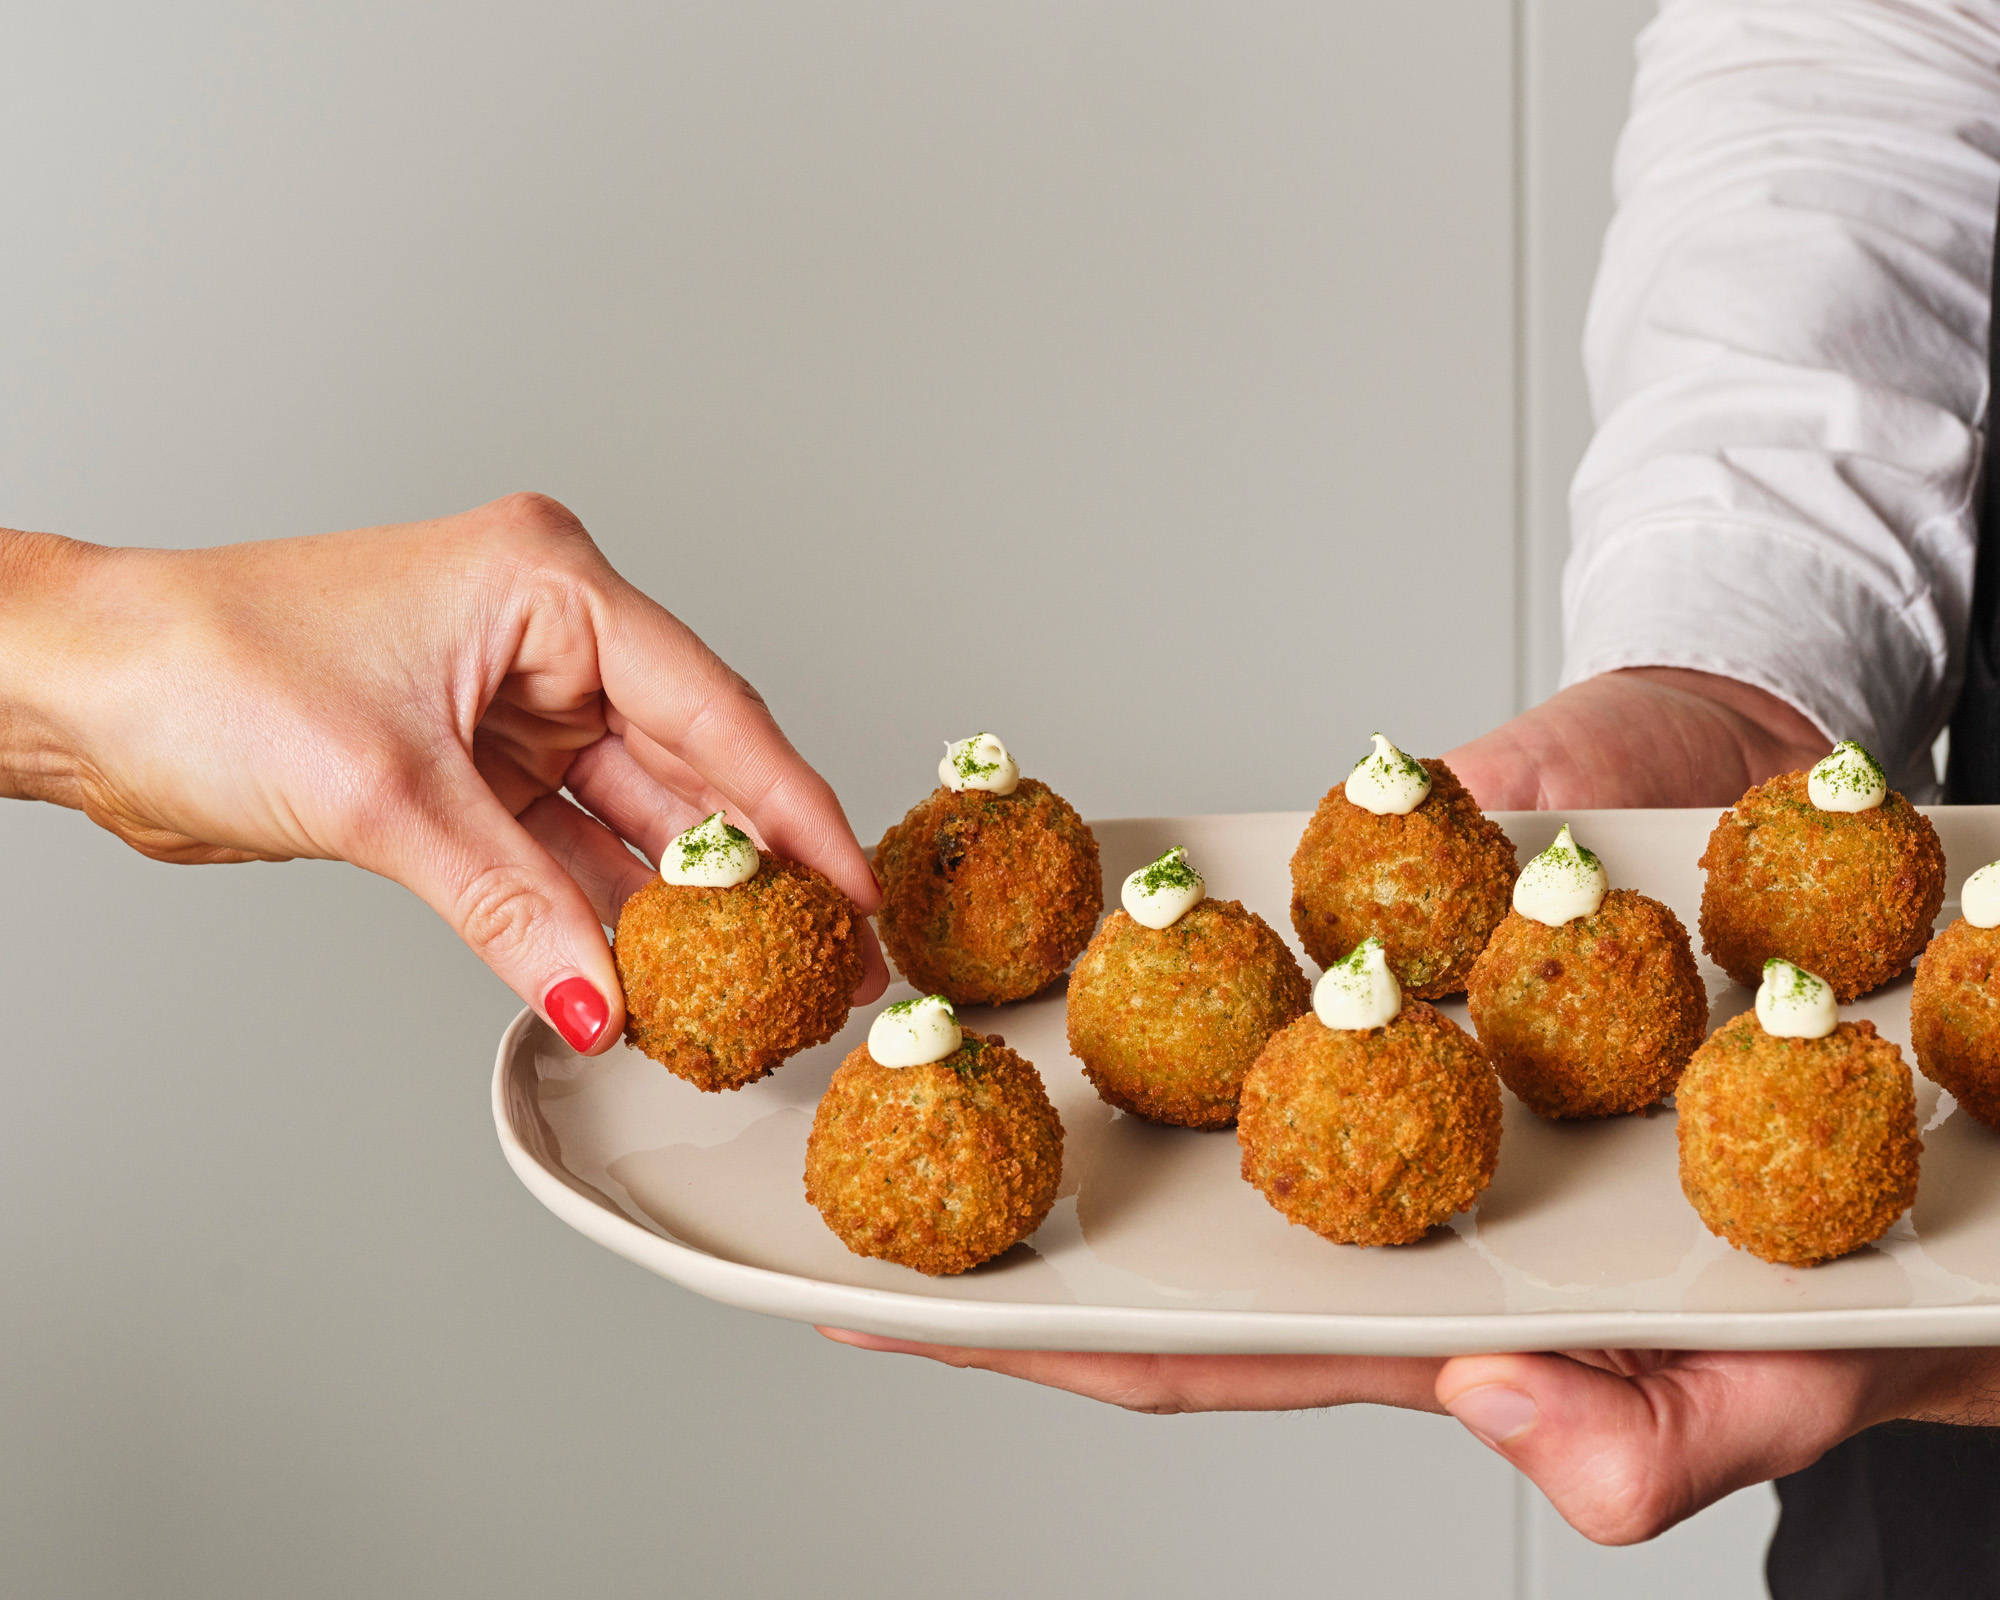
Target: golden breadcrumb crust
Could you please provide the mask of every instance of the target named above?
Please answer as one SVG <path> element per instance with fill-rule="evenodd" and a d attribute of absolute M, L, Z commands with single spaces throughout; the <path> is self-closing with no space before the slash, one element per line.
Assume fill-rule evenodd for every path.
<path fill-rule="evenodd" d="M 1285 1216 L 1336 1242 L 1369 1245 L 1410 1243 L 1474 1202 L 1495 1173 L 1501 1132 L 1500 1086 L 1480 1045 L 1425 1002 L 1412 1001 L 1385 1027 L 1367 1031 L 1331 1030 L 1310 1012 L 1273 1036 L 1246 1077 L 1237 1121 L 1243 1174 Z"/>
<path fill-rule="evenodd" d="M 912 1068 L 882 1068 L 862 1046 L 846 1056 L 819 1105 L 807 1145 L 805 1192 L 833 1232 L 856 1254 L 889 1260 L 931 1275 L 957 1274 L 1002 1253 L 1037 1229 L 1055 1201 L 1060 1175 L 1064 1130 L 1034 1067 L 1005 1046 L 967 1029 L 959 1051 L 941 1061 Z"/>
<path fill-rule="evenodd" d="M 1680 1174 L 1684 1193 L 1710 1231 L 1767 1262 L 1806 1267 L 1834 1259 L 1881 1236 L 1915 1199 L 1921 1143 L 1918 1136 L 1911 1074 L 1894 1043 L 1881 1039 L 1870 1021 L 1845 1022 L 1821 1039 L 1774 1038 L 1763 1031 L 1753 1011 L 1723 1024 L 1694 1054 L 1677 1091 Z"/>
<path fill-rule="evenodd" d="M 859 912 L 831 882 L 810 867 L 764 855 L 755 878 L 727 889 L 670 885 L 656 878 L 628 900 L 619 919 L 613 950 L 627 1005 L 626 1042 L 705 1091 L 733 1090 L 762 1077 L 790 1055 L 831 1038 L 844 1025 L 863 967 Z"/>
<path fill-rule="evenodd" d="M 1979 928 L 1961 918 L 1936 935 L 1919 960 L 1911 998 L 1911 1037 L 1920 1070 L 1952 1095 L 1972 1118 L 2000 1132 L 2000 928 Z"/>
<path fill-rule="evenodd" d="M 942 993 L 956 1004 L 994 1004 L 1030 997 L 1063 972 L 1088 941 L 1104 905 L 1097 842 L 1069 804 L 1038 780 L 1024 779 L 1011 795 L 939 788 L 885 833 L 877 849 L 874 867 L 885 897 L 877 922 L 885 946 L 901 975 L 922 993 Z"/>
<path fill-rule="evenodd" d="M 1407 815 L 1376 815 L 1346 799 L 1344 783 L 1335 785 L 1315 811 L 1292 858 L 1292 921 L 1307 954 L 1324 969 L 1372 935 L 1383 939 L 1388 963 L 1408 995 L 1429 999 L 1461 992 L 1477 955 L 1508 910 L 1517 870 L 1514 847 L 1442 761 L 1423 760 L 1434 785 L 1425 800 Z"/>
<path fill-rule="evenodd" d="M 1702 1041 L 1709 1013 L 1706 993 L 1686 930 L 1668 906 L 1630 890 L 1611 890 L 1596 913 L 1552 927 L 1510 911 L 1473 967 L 1468 984 L 1469 1015 L 1503 1083 L 1532 1110 L 1551 1118 L 1595 1117 L 1639 1110 L 1672 1092 L 1690 1056 Z"/>
<path fill-rule="evenodd" d="M 1194 1128 L 1221 1128 L 1234 1122 L 1243 1077 L 1272 1033 L 1303 1014 L 1310 1004 L 1310 987 L 1293 953 L 1264 920 L 1235 901 L 1203 900 L 1165 929 L 1146 928 L 1121 909 L 1108 916 L 1075 967 L 1067 993 L 1069 1046 L 1104 1101 L 1150 1121 Z"/>
<path fill-rule="evenodd" d="M 1706 873 L 1700 916 L 1701 943 L 1711 958 L 1737 983 L 1757 987 L 1765 960 L 1779 956 L 1827 980 L 1840 1001 L 1851 1001 L 1896 977 L 1926 944 L 1944 895 L 1944 856 L 1933 825 L 1894 790 L 1876 808 L 1856 813 L 1822 812 L 1809 801 L 1807 772 L 1799 770 L 1752 788 L 1718 820 L 1699 863 Z"/>

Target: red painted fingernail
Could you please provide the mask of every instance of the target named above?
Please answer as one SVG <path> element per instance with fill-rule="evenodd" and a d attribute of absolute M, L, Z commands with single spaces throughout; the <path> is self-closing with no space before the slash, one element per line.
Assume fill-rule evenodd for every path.
<path fill-rule="evenodd" d="M 610 1016 L 608 1003 L 595 987 L 584 977 L 572 977 L 553 986 L 546 995 L 544 1007 L 546 1015 L 568 1043 L 579 1052 L 587 1052 L 602 1035 Z"/>

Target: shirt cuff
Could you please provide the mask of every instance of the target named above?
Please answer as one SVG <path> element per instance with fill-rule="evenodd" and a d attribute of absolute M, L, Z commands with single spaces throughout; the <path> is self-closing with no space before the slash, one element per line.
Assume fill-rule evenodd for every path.
<path fill-rule="evenodd" d="M 1943 706 L 1946 666 L 1898 606 L 1815 544 L 1774 528 L 1706 522 L 1632 526 L 1593 543 L 1592 560 L 1572 561 L 1564 582 L 1565 686 L 1611 671 L 1650 665 L 1715 673 L 1763 689 L 1800 711 L 1830 740 L 1855 739 L 1883 762 L 1894 787 L 1916 801 L 1937 791 L 1930 750 L 1948 707 Z"/>

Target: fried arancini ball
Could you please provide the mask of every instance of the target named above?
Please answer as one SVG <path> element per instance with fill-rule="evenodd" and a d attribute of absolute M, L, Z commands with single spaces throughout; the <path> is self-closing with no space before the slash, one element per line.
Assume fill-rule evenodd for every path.
<path fill-rule="evenodd" d="M 1308 955 L 1324 969 L 1372 935 L 1384 941 L 1390 968 L 1409 995 L 1429 999 L 1462 992 L 1474 961 L 1507 911 L 1517 870 L 1513 846 L 1441 760 L 1421 761 L 1433 782 L 1427 798 L 1408 814 L 1375 814 L 1346 799 L 1344 783 L 1335 785 L 1318 806 L 1292 858 L 1292 922 Z"/>
<path fill-rule="evenodd" d="M 2000 1130 L 2000 928 L 1980 928 L 1960 917 L 1937 935 L 1920 957 L 1911 996 L 1911 1038 L 1918 1067 L 1952 1096 L 1969 1115 L 1989 1128 Z"/>
<path fill-rule="evenodd" d="M 1388 1025 L 1370 1030 L 1330 1029 L 1310 1012 L 1272 1037 L 1245 1079 L 1237 1121 L 1243 1174 L 1285 1216 L 1336 1242 L 1366 1245 L 1410 1243 L 1471 1204 L 1491 1181 L 1497 1162 L 1501 1128 L 1500 1087 L 1482 1048 L 1430 1005 L 1412 1000 Z"/>
<path fill-rule="evenodd" d="M 754 878 L 726 889 L 671 885 L 656 878 L 628 899 L 619 920 L 613 948 L 627 1007 L 626 1042 L 705 1091 L 733 1090 L 762 1077 L 790 1055 L 829 1039 L 844 1025 L 864 968 L 859 914 L 845 895 L 820 873 L 801 864 L 764 855 Z"/>
<path fill-rule="evenodd" d="M 1781 956 L 1823 977 L 1843 1003 L 1864 995 L 1900 974 L 1926 942 L 1944 895 L 1944 855 L 1932 824 L 1894 790 L 1876 808 L 1857 812 L 1821 811 L 1808 798 L 1808 773 L 1799 770 L 1754 787 L 1718 820 L 1699 863 L 1706 873 L 1699 923 L 1705 952 L 1736 982 L 1755 989 L 1767 959 Z"/>
<path fill-rule="evenodd" d="M 1532 1110 L 1551 1118 L 1595 1117 L 1640 1110 L 1670 1093 L 1705 1031 L 1709 1005 L 1687 932 L 1669 907 L 1629 889 L 1609 891 L 1597 912 L 1554 927 L 1510 911 L 1473 967 L 1468 984 L 1469 1015 L 1503 1083 Z"/>
<path fill-rule="evenodd" d="M 1010 795 L 940 787 L 886 832 L 877 848 L 875 868 L 885 899 L 877 920 L 884 945 L 903 977 L 921 992 L 941 993 L 956 1004 L 995 1004 L 1033 996 L 1064 971 L 1088 941 L 1104 905 L 1097 842 L 1076 812 L 1044 783 L 1024 778 Z"/>
<path fill-rule="evenodd" d="M 1724 1024 L 1697 1050 L 1681 1080 L 1677 1093 L 1681 1188 L 1711 1232 L 1769 1262 L 1806 1267 L 1834 1259 L 1881 1236 L 1915 1199 L 1920 1152 L 1911 1075 L 1898 1050 L 1867 1021 L 1841 1022 L 1832 1034 L 1816 1039 L 1773 1037 L 1750 1011 Z"/>
<path fill-rule="evenodd" d="M 1067 993 L 1069 1046 L 1105 1102 L 1147 1120 L 1192 1128 L 1221 1128 L 1234 1121 L 1243 1077 L 1273 1032 L 1302 1015 L 1310 1004 L 1310 987 L 1292 952 L 1264 920 L 1235 901 L 1202 900 L 1164 929 L 1147 928 L 1121 909 L 1109 915 L 1076 965 Z"/>
<path fill-rule="evenodd" d="M 863 1045 L 844 1058 L 819 1105 L 807 1145 L 805 1192 L 833 1232 L 855 1254 L 889 1260 L 934 1276 L 959 1273 L 1000 1254 L 1039 1228 L 1057 1196 L 1064 1128 L 1033 1066 L 1003 1044 L 964 1029 L 958 1051 L 942 1060 L 917 1067 L 883 1068 Z"/>

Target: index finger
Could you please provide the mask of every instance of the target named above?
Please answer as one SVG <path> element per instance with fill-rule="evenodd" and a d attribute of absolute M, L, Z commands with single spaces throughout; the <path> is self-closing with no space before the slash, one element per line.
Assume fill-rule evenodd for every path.
<path fill-rule="evenodd" d="M 650 743 L 692 768 L 754 824 L 775 852 L 822 872 L 866 913 L 879 905 L 879 892 L 862 850 L 832 789 L 793 747 L 756 691 L 667 610 L 614 575 L 604 597 L 610 609 L 597 628 L 600 670 L 606 696 L 623 720 L 645 737 L 626 740 L 634 758 L 644 764 Z"/>

